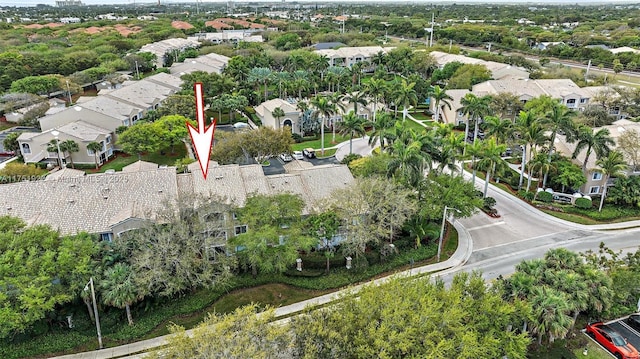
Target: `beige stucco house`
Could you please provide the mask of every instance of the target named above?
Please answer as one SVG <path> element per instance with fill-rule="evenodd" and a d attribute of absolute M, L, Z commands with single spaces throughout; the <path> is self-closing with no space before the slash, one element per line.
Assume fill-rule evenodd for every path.
<path fill-rule="evenodd" d="M 301 113 L 296 104 L 282 99 L 278 98 L 266 101 L 259 105 L 255 108 L 257 116 L 261 120 L 262 125 L 276 129 L 280 129 L 287 126 L 291 128 L 292 133 L 296 133 L 302 135 L 300 120 Z M 283 110 L 285 115 L 280 118 L 276 118 L 273 116 L 273 112 L 277 107 Z"/>
<path fill-rule="evenodd" d="M 396 47 L 366 46 L 362 47 L 341 47 L 337 49 L 326 49 L 313 51 L 317 54 L 328 58 L 329 66 L 335 66 L 350 67 L 356 63 L 361 62 L 367 62 L 371 63 L 373 56 L 381 52 L 386 53 L 394 49 Z"/>
<path fill-rule="evenodd" d="M 99 164 L 104 162 L 113 155 L 113 139 L 111 131 L 82 121 L 76 121 L 62 126 L 39 133 L 22 133 L 18 138 L 18 142 L 20 147 L 20 151 L 25 163 L 37 163 L 42 161 L 55 163 L 61 160 L 63 164 L 69 163 L 72 159 L 74 163 L 83 164 L 95 164 L 96 158 Z M 79 148 L 79 152 L 71 153 L 61 151 L 47 152 L 48 143 L 57 139 L 60 143 L 69 140 L 76 142 Z M 96 154 L 87 149 L 87 145 L 92 142 L 96 142 L 102 144 L 102 150 Z"/>
<path fill-rule="evenodd" d="M 433 57 L 440 68 L 444 67 L 447 63 L 454 62 L 459 62 L 465 64 L 474 64 L 483 65 L 492 73 L 492 78 L 496 80 L 517 79 L 529 79 L 529 73 L 526 69 L 498 62 L 482 60 L 461 55 L 453 54 L 437 51 L 431 51 L 430 54 Z"/>
<path fill-rule="evenodd" d="M 604 180 L 604 176 L 596 164 L 597 160 L 595 153 L 592 152 L 587 163 L 587 167 L 585 174 L 587 181 L 580 189 L 582 193 L 593 195 L 601 194 L 605 185 Z M 611 149 L 616 149 L 618 146 L 618 139 L 624 133 L 630 131 L 635 131 L 640 134 L 640 123 L 627 120 L 618 120 L 611 125 L 593 129 L 594 132 L 604 128 L 609 129 L 610 137 L 617 143 Z M 570 159 L 576 147 L 576 142 L 572 143 L 567 143 L 566 138 L 561 135 L 557 135 L 555 146 L 556 151 L 557 151 Z M 628 176 L 635 175 L 640 175 L 640 168 L 634 165 L 633 161 L 627 157 L 628 165 L 628 169 L 626 173 Z M 573 160 L 577 165 L 582 166 L 586 156 L 586 148 Z M 609 186 L 613 185 L 614 180 L 610 179 L 606 185 Z"/>

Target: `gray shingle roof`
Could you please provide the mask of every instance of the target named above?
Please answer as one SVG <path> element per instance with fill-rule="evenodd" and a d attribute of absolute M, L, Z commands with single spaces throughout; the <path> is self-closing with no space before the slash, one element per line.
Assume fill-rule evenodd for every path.
<path fill-rule="evenodd" d="M 124 172 L 131 172 L 150 171 L 158 169 L 158 165 L 155 163 L 148 162 L 140 160 L 133 163 L 122 168 L 123 173 Z"/>
<path fill-rule="evenodd" d="M 65 234 L 72 234 L 81 231 L 92 233 L 109 232 L 115 218 L 124 211 L 131 213 L 132 206 L 139 208 L 135 213 L 151 217 L 152 213 L 160 209 L 165 199 L 176 199 L 177 187 L 175 168 L 171 167 L 154 171 L 106 174 L 96 174 L 73 178 L 64 178 L 48 181 L 29 181 L 0 185 L 0 215 L 9 215 L 21 218 L 30 225 L 47 224 Z"/>

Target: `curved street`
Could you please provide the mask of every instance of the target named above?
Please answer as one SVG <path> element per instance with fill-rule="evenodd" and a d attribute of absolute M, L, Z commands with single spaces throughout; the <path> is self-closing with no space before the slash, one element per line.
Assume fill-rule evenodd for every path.
<path fill-rule="evenodd" d="M 455 274 L 461 271 L 467 272 L 477 270 L 482 271 L 485 279 L 490 280 L 513 273 L 515 266 L 523 260 L 543 257 L 549 249 L 562 247 L 575 251 L 597 250 L 602 241 L 612 250 L 635 251 L 639 246 L 638 233 L 640 229 L 640 221 L 590 226 L 571 223 L 551 216 L 504 192 L 493 185 L 489 185 L 488 195 L 496 199 L 496 207 L 501 218 L 492 218 L 482 212 L 477 213 L 471 217 L 453 221 L 459 235 L 459 247 L 452 257 L 446 261 L 408 270 L 396 275 L 405 277 L 436 272 L 438 277 L 449 283 Z M 112 348 L 57 357 L 67 359 L 142 358 L 144 354 L 135 354 L 165 345 L 166 336 Z M 290 305 L 278 308 L 275 312 L 277 316 L 290 315 L 301 311 L 308 306 L 322 305 L 330 302 L 344 295 L 350 295 L 356 292 L 364 285 L 378 285 L 388 281 L 390 277 L 385 277 L 357 286 Z M 367 143 L 368 138 L 354 139 L 354 152 L 368 155 L 371 151 Z M 341 153 L 348 154 L 349 142 L 338 145 Z M 484 180 L 476 178 L 476 188 L 481 189 L 484 185 Z"/>

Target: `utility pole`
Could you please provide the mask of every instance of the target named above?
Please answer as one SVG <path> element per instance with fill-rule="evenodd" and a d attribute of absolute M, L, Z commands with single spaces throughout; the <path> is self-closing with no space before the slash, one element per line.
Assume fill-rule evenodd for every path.
<path fill-rule="evenodd" d="M 452 41 L 450 38 L 449 51 L 450 54 L 452 47 Z"/>
<path fill-rule="evenodd" d="M 430 36 L 429 47 L 432 47 L 433 38 L 434 26 L 434 18 L 435 14 L 433 12 L 432 14 L 432 18 L 431 27 Z"/>
<path fill-rule="evenodd" d="M 488 51 L 490 54 L 491 50 L 492 43 L 489 43 L 488 46 Z"/>
<path fill-rule="evenodd" d="M 585 74 L 585 81 L 588 77 L 588 76 L 590 69 L 592 61 L 591 58 L 588 63 L 587 68 Z"/>
<path fill-rule="evenodd" d="M 66 80 L 66 84 L 68 95 L 69 106 L 73 105 L 72 104 L 72 99 L 70 91 L 69 82 L 70 81 Z"/>
<path fill-rule="evenodd" d="M 138 62 L 137 60 L 135 61 L 136 69 L 137 78 L 139 81 L 140 77 L 138 66 Z"/>
<path fill-rule="evenodd" d="M 90 286 L 93 304 L 93 307 L 96 324 L 97 335 L 98 337 L 99 349 L 103 349 L 103 345 L 102 340 L 101 331 L 98 313 L 96 300 L 94 286 L 93 278 L 91 277 L 89 282 L 85 287 L 84 291 L 88 290 L 88 286 Z"/>

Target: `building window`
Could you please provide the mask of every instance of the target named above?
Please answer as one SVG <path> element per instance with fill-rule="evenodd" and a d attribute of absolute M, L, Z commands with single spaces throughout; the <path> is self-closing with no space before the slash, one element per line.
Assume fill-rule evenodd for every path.
<path fill-rule="evenodd" d="M 575 104 L 576 102 L 576 100 L 574 99 L 567 99 L 567 102 L 565 103 L 570 104 Z"/>
<path fill-rule="evenodd" d="M 136 115 L 134 115 L 131 119 L 132 123 L 134 123 L 138 120 L 138 116 Z"/>
<path fill-rule="evenodd" d="M 599 192 L 600 187 L 598 186 L 591 186 L 589 190 L 589 194 L 598 194 Z"/>
<path fill-rule="evenodd" d="M 89 149 L 87 149 L 87 153 L 89 156 L 93 156 L 95 155 L 94 151 L 93 151 Z"/>
<path fill-rule="evenodd" d="M 110 144 L 111 142 L 111 137 L 112 136 L 108 135 L 105 140 L 107 144 Z"/>
<path fill-rule="evenodd" d="M 238 226 L 235 226 L 235 235 L 239 235 L 247 232 L 248 228 L 248 226 L 246 225 L 242 225 Z"/>
<path fill-rule="evenodd" d="M 364 120 L 368 120 L 368 114 L 359 114 L 358 117 L 364 119 Z"/>
<path fill-rule="evenodd" d="M 31 154 L 30 145 L 26 143 L 22 143 L 21 146 L 23 155 L 24 154 Z"/>
<path fill-rule="evenodd" d="M 106 241 L 111 242 L 113 239 L 113 234 L 111 233 L 102 233 L 100 234 L 100 238 L 102 241 Z"/>
<path fill-rule="evenodd" d="M 601 180 L 602 178 L 602 173 L 600 172 L 594 172 L 592 176 L 592 180 L 596 181 L 597 180 Z"/>
<path fill-rule="evenodd" d="M 587 103 L 588 99 L 586 98 L 581 98 L 580 101 L 581 104 Z"/>
<path fill-rule="evenodd" d="M 100 144 L 102 148 L 103 153 L 105 150 L 106 152 L 106 145 L 104 141 L 101 141 Z"/>

